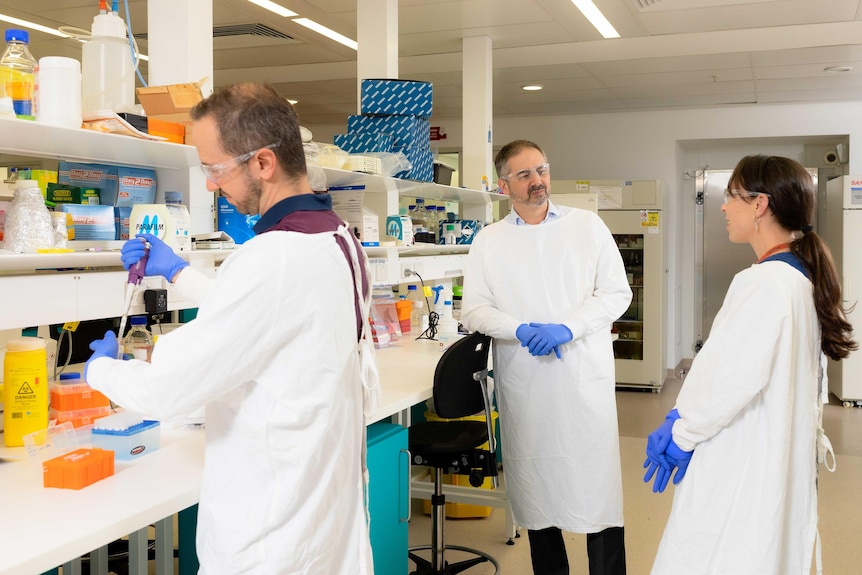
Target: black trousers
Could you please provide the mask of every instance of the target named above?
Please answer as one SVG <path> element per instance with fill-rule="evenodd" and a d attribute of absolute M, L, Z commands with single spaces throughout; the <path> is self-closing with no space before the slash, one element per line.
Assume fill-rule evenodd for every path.
<path fill-rule="evenodd" d="M 611 527 L 600 532 L 587 534 L 587 548 L 590 575 L 626 575 L 624 535 L 624 527 Z M 569 575 L 569 566 L 562 531 L 558 528 L 553 527 L 540 530 L 528 530 L 532 563 L 534 575 Z"/>

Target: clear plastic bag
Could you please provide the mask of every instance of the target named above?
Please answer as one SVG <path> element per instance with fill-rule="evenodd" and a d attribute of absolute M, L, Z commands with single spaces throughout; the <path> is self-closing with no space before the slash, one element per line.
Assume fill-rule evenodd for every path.
<path fill-rule="evenodd" d="M 381 176 L 391 177 L 400 172 L 408 171 L 412 168 L 412 164 L 403 152 L 390 153 L 384 152 L 365 152 L 360 155 L 379 158 L 381 162 Z"/>
<path fill-rule="evenodd" d="M 347 161 L 349 154 L 337 146 L 330 144 L 315 142 L 310 142 L 316 145 L 317 152 L 314 163 L 322 167 L 341 169 Z"/>
<path fill-rule="evenodd" d="M 36 253 L 38 249 L 54 248 L 54 232 L 51 215 L 44 203 L 44 199 L 40 189 L 36 183 L 28 184 L 21 183 L 30 181 L 19 180 L 18 187 L 10 204 L 7 211 L 4 235 L 4 249 L 19 253 Z"/>

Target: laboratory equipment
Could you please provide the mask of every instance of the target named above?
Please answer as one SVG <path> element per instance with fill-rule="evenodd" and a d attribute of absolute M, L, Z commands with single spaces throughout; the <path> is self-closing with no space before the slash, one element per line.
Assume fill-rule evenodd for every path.
<path fill-rule="evenodd" d="M 29 35 L 27 31 L 16 29 L 10 29 L 5 31 L 5 41 L 7 45 L 0 59 L 0 97 L 11 97 L 15 114 L 20 118 L 32 119 L 35 114 L 34 106 L 35 102 L 35 72 L 38 68 L 38 62 L 29 51 Z"/>
<path fill-rule="evenodd" d="M 428 315 L 425 312 L 425 301 L 424 297 L 419 290 L 417 285 L 412 284 L 408 285 L 408 289 L 407 299 L 412 302 L 412 306 L 410 319 L 411 329 L 411 333 L 421 333 L 422 329 L 421 329 L 423 318 Z"/>
<path fill-rule="evenodd" d="M 24 446 L 24 436 L 48 427 L 48 379 L 45 340 L 37 337 L 22 337 L 7 341 L 3 367 L 4 373 L 3 399 L 4 439 L 6 447 Z"/>
<path fill-rule="evenodd" d="M 452 316 L 456 321 L 460 322 L 461 312 L 461 305 L 463 294 L 463 286 L 459 285 L 453 285 L 452 290 L 453 293 L 452 298 Z"/>
<path fill-rule="evenodd" d="M 79 428 L 92 425 L 95 420 L 111 414 L 110 400 L 98 391 L 92 389 L 88 384 L 83 381 L 78 373 L 62 373 L 58 381 L 49 383 L 49 394 L 50 400 L 49 419 L 59 425 L 68 422 L 75 428 Z"/>
<path fill-rule="evenodd" d="M 402 335 L 408 335 L 411 331 L 411 315 L 413 304 L 414 303 L 408 300 L 406 295 L 401 295 L 395 304 L 400 327 Z"/>
<path fill-rule="evenodd" d="M 144 240 L 139 239 L 145 246 L 145 251 L 141 258 L 135 263 L 128 267 L 128 279 L 125 285 L 124 305 L 120 323 L 119 333 L 121 337 L 124 332 L 130 307 L 137 289 L 144 277 L 149 254 L 149 246 Z M 124 346 L 118 346 L 118 359 L 123 359 Z"/>
<path fill-rule="evenodd" d="M 151 333 L 147 328 L 147 320 L 145 316 L 135 316 L 131 318 L 131 327 L 129 331 L 123 339 L 123 347 L 125 358 L 131 359 L 132 358 L 150 362 L 153 346 L 153 337 Z"/>
<path fill-rule="evenodd" d="M 623 260 L 632 293 L 632 301 L 625 313 L 612 325 L 616 381 L 618 387 L 645 388 L 660 392 L 666 375 L 665 362 L 665 322 L 664 311 L 666 287 L 665 264 L 666 243 L 662 213 L 663 182 L 656 180 L 588 180 L 576 179 L 577 185 L 589 194 L 596 194 L 598 213 L 613 235 Z M 589 198 L 576 193 L 568 194 L 552 194 L 551 201 L 558 205 L 572 205 L 586 210 L 590 204 Z"/>
<path fill-rule="evenodd" d="M 52 56 L 40 58 L 39 63 L 39 73 L 38 78 L 39 88 L 37 92 L 36 120 L 41 123 L 71 128 L 80 128 L 82 124 L 81 97 L 81 65 L 79 61 L 73 58 Z"/>
<path fill-rule="evenodd" d="M 81 448 L 76 450 L 43 462 L 43 487 L 48 488 L 61 488 L 77 490 L 110 476 L 114 475 L 114 453 L 103 449 L 91 448 Z"/>
<path fill-rule="evenodd" d="M 857 251 L 862 245 L 862 176 L 847 175 L 826 181 L 826 191 L 818 201 L 817 233 L 823 237 L 829 245 L 841 284 L 842 292 L 842 305 L 850 310 L 846 319 L 853 325 L 854 339 L 859 340 L 862 311 L 859 304 L 859 288 L 862 284 L 862 265 Z M 829 391 L 842 401 L 845 407 L 862 406 L 862 352 L 856 350 L 840 361 L 829 360 L 827 369 Z"/>
<path fill-rule="evenodd" d="M 92 431 L 92 441 L 94 446 L 113 451 L 117 460 L 132 460 L 157 450 L 160 446 L 160 425 L 158 421 L 148 420 L 133 412 L 125 411 L 99 419 L 95 422 Z"/>
<path fill-rule="evenodd" d="M 100 0 L 100 13 L 93 18 L 91 39 L 82 46 L 82 108 L 85 113 L 98 111 L 135 112 L 134 69 L 131 53 L 127 38 L 126 24 L 113 9 L 109 14 L 105 0 Z"/>

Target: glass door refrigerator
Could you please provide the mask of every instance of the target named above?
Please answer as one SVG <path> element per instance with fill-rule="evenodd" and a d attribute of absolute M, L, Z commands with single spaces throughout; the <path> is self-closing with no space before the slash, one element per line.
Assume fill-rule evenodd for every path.
<path fill-rule="evenodd" d="M 663 184 L 657 180 L 592 180 L 582 184 L 590 192 L 597 194 L 598 213 L 614 236 L 626 269 L 627 278 L 633 294 L 629 309 L 612 325 L 617 387 L 648 389 L 657 392 L 661 390 L 666 373 L 665 365 L 665 329 L 664 304 L 666 279 L 664 259 L 666 254 L 662 214 Z"/>
<path fill-rule="evenodd" d="M 860 341 L 862 310 L 859 293 L 862 285 L 862 261 L 857 250 L 862 246 L 862 176 L 848 176 L 835 177 L 827 182 L 825 193 L 821 189 L 818 205 L 817 231 L 829 244 L 842 286 L 842 304 L 850 311 L 846 317 L 853 327 L 853 338 Z M 828 360 L 828 390 L 839 399 L 845 407 L 862 406 L 862 351 L 856 350 L 839 362 Z"/>

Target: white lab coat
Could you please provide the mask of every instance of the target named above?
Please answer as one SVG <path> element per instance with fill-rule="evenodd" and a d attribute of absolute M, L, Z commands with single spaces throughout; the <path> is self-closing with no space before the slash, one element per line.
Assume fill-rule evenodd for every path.
<path fill-rule="evenodd" d="M 159 338 L 150 362 L 95 359 L 88 369 L 88 382 L 125 408 L 160 418 L 183 416 L 206 404 L 206 449 L 198 518 L 197 547 L 202 574 L 342 575 L 373 575 L 363 490 L 364 392 L 360 378 L 354 303 L 355 286 L 349 266 L 331 233 L 307 234 L 274 230 L 252 238 L 220 265 L 217 281 L 209 281 L 192 268 L 185 268 L 174 287 L 187 299 L 200 295 L 197 319 Z"/>
<path fill-rule="evenodd" d="M 469 329 L 494 337 L 494 380 L 501 425 L 501 444 L 508 492 L 516 524 L 532 530 L 555 526 L 570 532 L 592 533 L 623 524 L 621 471 L 615 397 L 615 377 L 610 325 L 626 311 L 632 297 L 621 256 L 611 233 L 595 213 L 574 208 L 558 207 L 562 217 L 537 225 L 517 226 L 506 220 L 487 226 L 476 236 L 468 256 L 462 305 L 462 323 Z M 520 323 L 564 323 L 573 333 L 573 340 L 560 348 L 562 355 L 532 356 L 514 335 Z"/>
<path fill-rule="evenodd" d="M 672 429 L 674 440 L 683 450 L 695 450 L 684 478 L 675 489 L 673 505 L 651 574 L 655 575 L 809 575 L 817 523 L 816 475 L 822 404 L 817 388 L 824 358 L 820 350 L 820 329 L 813 302 L 812 285 L 804 275 L 783 261 L 768 261 L 739 272 L 731 284 L 705 344 L 697 356 L 677 398 L 677 408 L 681 416 Z"/>

